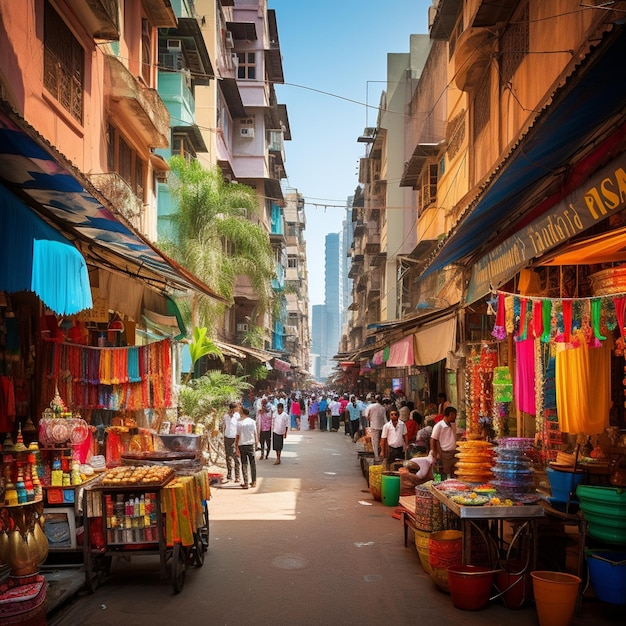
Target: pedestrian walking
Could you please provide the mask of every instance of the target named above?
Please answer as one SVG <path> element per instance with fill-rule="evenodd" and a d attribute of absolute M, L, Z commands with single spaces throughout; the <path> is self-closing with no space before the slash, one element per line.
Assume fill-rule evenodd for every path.
<path fill-rule="evenodd" d="M 236 449 L 235 443 L 237 432 L 237 424 L 240 419 L 240 414 L 237 410 L 238 406 L 236 403 L 230 403 L 227 412 L 223 415 L 221 427 L 224 439 L 227 474 L 225 482 L 233 481 L 233 475 L 235 481 L 239 483 L 240 477 L 240 461 Z"/>
<path fill-rule="evenodd" d="M 301 401 L 297 397 L 293 396 L 291 402 L 290 408 L 291 422 L 291 430 L 300 430 L 300 424 L 302 412 Z"/>
<path fill-rule="evenodd" d="M 318 407 L 319 423 L 319 427 L 321 431 L 327 431 L 327 415 L 328 401 L 326 396 L 322 395 L 321 399 L 320 399 Z"/>
<path fill-rule="evenodd" d="M 380 452 L 380 441 L 383 427 L 387 421 L 387 413 L 382 401 L 382 396 L 378 395 L 373 403 L 368 406 L 365 413 L 370 429 L 371 440 L 374 454 L 374 464 L 380 464 L 381 459 Z"/>
<path fill-rule="evenodd" d="M 249 415 L 249 410 L 243 407 L 242 411 L 243 417 L 237 422 L 236 449 L 237 453 L 241 461 L 241 469 L 243 477 L 242 488 L 247 489 L 251 486 L 256 488 L 256 480 L 257 476 L 256 467 L 255 451 L 258 444 L 258 437 L 256 423 Z M 251 483 L 248 482 L 250 477 Z"/>
<path fill-rule="evenodd" d="M 357 401 L 356 396 L 352 395 L 346 409 L 349 420 L 350 434 L 351 438 L 354 440 L 356 434 L 358 433 L 360 425 L 361 409 L 361 405 L 360 401 Z"/>
<path fill-rule="evenodd" d="M 315 430 L 319 411 L 319 404 L 315 396 L 312 396 L 308 409 L 308 414 L 309 430 Z"/>
<path fill-rule="evenodd" d="M 281 464 L 281 455 L 285 437 L 286 439 L 289 428 L 289 418 L 284 410 L 284 406 L 282 402 L 279 402 L 272 421 L 272 440 L 273 448 L 276 454 L 276 460 L 273 465 Z"/>
<path fill-rule="evenodd" d="M 261 407 L 257 413 L 256 423 L 259 442 L 261 453 L 259 460 L 268 459 L 271 448 L 271 442 L 272 422 L 273 412 L 271 404 L 269 403 L 267 399 L 263 399 Z"/>
<path fill-rule="evenodd" d="M 339 429 L 340 420 L 341 416 L 342 408 L 338 398 L 334 397 L 330 404 L 331 420 L 331 432 L 337 432 Z"/>

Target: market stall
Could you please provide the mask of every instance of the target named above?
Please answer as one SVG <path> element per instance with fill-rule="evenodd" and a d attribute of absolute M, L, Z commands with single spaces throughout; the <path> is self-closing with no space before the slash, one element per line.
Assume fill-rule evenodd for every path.
<path fill-rule="evenodd" d="M 173 469 L 165 465 L 147 466 L 121 466 L 107 471 L 85 489 L 84 507 L 85 513 L 85 531 L 84 554 L 86 584 L 89 591 L 94 591 L 99 581 L 109 573 L 113 557 L 144 555 L 159 556 L 161 578 L 170 577 L 175 592 L 179 593 L 184 585 L 187 565 L 203 566 L 204 554 L 208 546 L 208 501 L 210 497 L 209 477 L 206 470 L 178 477 Z"/>

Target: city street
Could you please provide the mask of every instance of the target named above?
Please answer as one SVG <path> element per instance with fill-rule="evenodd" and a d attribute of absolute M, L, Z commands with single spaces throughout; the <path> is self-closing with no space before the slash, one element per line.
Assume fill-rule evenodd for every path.
<path fill-rule="evenodd" d="M 188 567 L 183 591 L 175 596 L 170 580 L 160 580 L 157 557 L 144 557 L 113 563 L 110 579 L 93 594 L 82 593 L 48 618 L 50 626 L 174 624 L 361 624 L 467 624 L 537 625 L 536 611 L 533 605 L 514 612 L 496 601 L 477 613 L 457 610 L 448 595 L 439 591 L 421 567 L 410 530 L 409 547 L 404 548 L 402 522 L 392 517 L 393 509 L 373 500 L 360 469 L 352 441 L 341 432 L 289 432 L 281 465 L 273 465 L 274 458 L 258 462 L 257 488 L 246 490 L 234 485 L 213 488 L 210 506 L 210 545 L 203 568 Z M 618 623 L 616 607 L 585 599 L 582 616 L 575 618 L 573 625 Z"/>

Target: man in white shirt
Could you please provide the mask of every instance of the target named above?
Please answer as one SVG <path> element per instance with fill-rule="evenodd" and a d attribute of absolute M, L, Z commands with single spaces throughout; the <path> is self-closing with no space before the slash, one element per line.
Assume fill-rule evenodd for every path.
<path fill-rule="evenodd" d="M 249 409 L 242 409 L 243 416 L 237 423 L 237 431 L 235 445 L 237 454 L 241 460 L 241 468 L 243 476 L 243 481 L 241 485 L 243 489 L 249 489 L 248 474 L 248 464 L 250 468 L 251 487 L 256 487 L 256 466 L 255 451 L 258 444 L 258 435 L 255 421 L 249 417 Z"/>
<path fill-rule="evenodd" d="M 434 425 L 430 439 L 431 450 L 435 459 L 441 461 L 443 471 L 442 474 L 442 479 L 451 477 L 454 475 L 456 459 L 455 455 L 457 446 L 456 423 L 457 410 L 453 407 L 449 406 L 444 410 L 443 419 Z"/>
<path fill-rule="evenodd" d="M 408 444 L 407 437 L 407 433 L 405 423 L 399 420 L 399 410 L 393 407 L 389 413 L 389 420 L 383 427 L 381 435 L 381 440 L 382 456 L 384 457 L 386 465 L 391 468 L 392 464 L 395 460 L 404 460 L 404 453 L 405 449 Z"/>
<path fill-rule="evenodd" d="M 339 428 L 341 413 L 341 404 L 336 396 L 334 397 L 330 404 L 331 418 L 331 432 L 338 432 Z"/>
<path fill-rule="evenodd" d="M 378 395 L 375 402 L 369 405 L 366 409 L 365 414 L 370 430 L 372 444 L 374 455 L 374 464 L 380 464 L 380 441 L 383 427 L 387 421 L 387 413 L 385 408 L 382 403 L 382 397 Z"/>
<path fill-rule="evenodd" d="M 284 410 L 284 406 L 282 402 L 277 403 L 276 411 L 272 419 L 272 441 L 273 449 L 276 453 L 276 460 L 273 465 L 277 465 L 281 463 L 281 454 L 283 447 L 285 437 L 286 438 L 289 427 L 289 415 Z"/>
<path fill-rule="evenodd" d="M 227 474 L 226 478 L 224 482 L 228 482 L 234 479 L 237 483 L 240 479 L 240 461 L 236 453 L 235 442 L 237 431 L 237 423 L 240 419 L 240 415 L 238 411 L 238 405 L 230 402 L 228 410 L 224 415 L 222 419 L 222 429 L 224 440 Z M 234 466 L 234 473 L 231 467 Z"/>

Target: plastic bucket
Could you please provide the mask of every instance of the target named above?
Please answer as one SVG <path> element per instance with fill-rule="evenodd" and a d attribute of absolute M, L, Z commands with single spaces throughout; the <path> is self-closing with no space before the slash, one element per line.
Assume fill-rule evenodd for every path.
<path fill-rule="evenodd" d="M 546 471 L 554 500 L 561 502 L 566 502 L 571 499 L 572 495 L 575 494 L 577 486 L 582 482 L 584 476 L 583 472 L 561 471 L 548 467 Z"/>
<path fill-rule="evenodd" d="M 385 506 L 397 506 L 399 501 L 400 493 L 400 476 L 397 474 L 383 474 L 381 482 L 382 501 Z"/>
<path fill-rule="evenodd" d="M 533 589 L 538 618 L 540 626 L 568 626 L 573 618 L 581 581 L 579 577 L 570 574 L 548 571 L 535 571 L 531 573 L 533 581 Z"/>
<path fill-rule="evenodd" d="M 369 488 L 371 493 L 376 501 L 382 501 L 381 486 L 381 481 L 383 466 L 381 465 L 370 465 L 369 468 Z"/>
<path fill-rule="evenodd" d="M 587 560 L 589 569 L 590 579 L 596 598 L 604 602 L 617 605 L 626 605 L 626 552 L 600 550 L 598 551 L 587 551 Z"/>
<path fill-rule="evenodd" d="M 502 569 L 496 572 L 494 580 L 495 586 L 503 601 L 506 607 L 510 609 L 520 609 L 532 595 L 532 580 L 528 571 L 523 563 L 511 561 L 507 561 L 499 563 Z"/>
<path fill-rule="evenodd" d="M 427 574 L 432 575 L 432 569 L 429 562 L 429 548 L 430 532 L 417 529 L 415 532 L 415 543 L 420 562 L 424 570 Z"/>
<path fill-rule="evenodd" d="M 452 601 L 454 605 L 457 609 L 472 611 L 479 610 L 486 607 L 489 601 L 494 578 L 494 570 L 484 566 L 466 565 L 456 565 L 447 568 L 448 583 Z"/>

